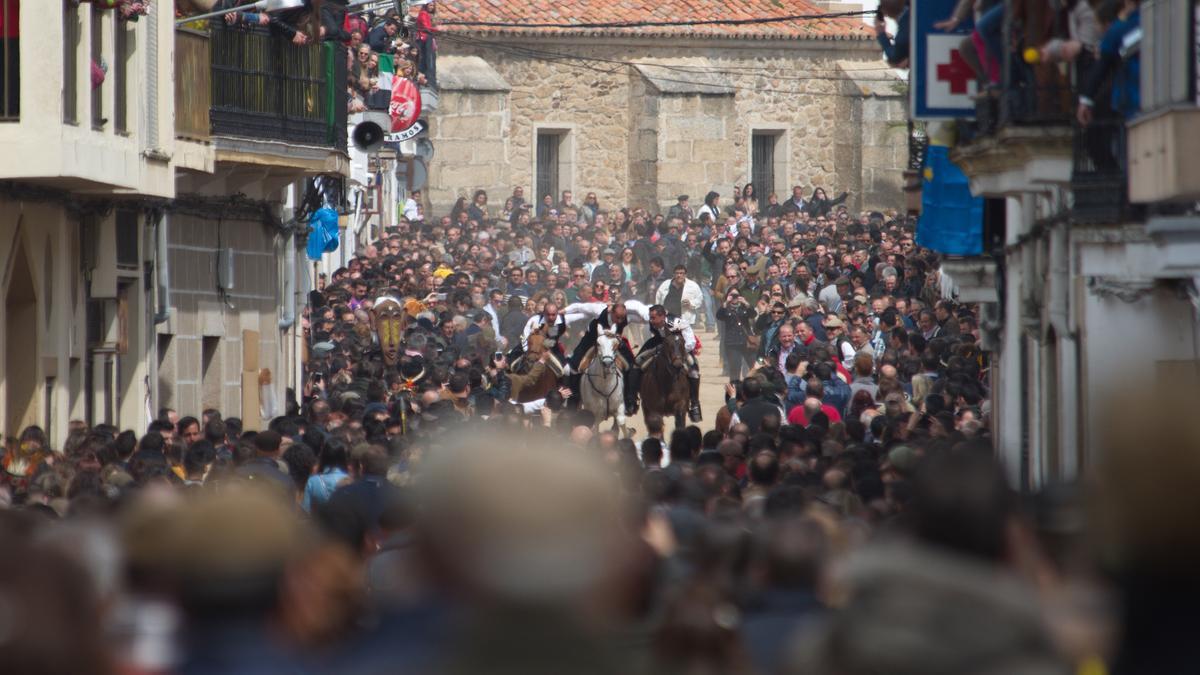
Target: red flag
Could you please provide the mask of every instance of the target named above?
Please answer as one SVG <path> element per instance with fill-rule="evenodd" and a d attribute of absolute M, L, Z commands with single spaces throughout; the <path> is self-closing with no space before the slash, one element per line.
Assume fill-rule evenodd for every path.
<path fill-rule="evenodd" d="M 421 111 L 421 98 L 419 90 L 414 82 L 406 78 L 396 78 L 393 83 L 389 111 L 392 120 L 391 132 L 396 133 L 404 131 L 411 127 L 419 118 Z"/>

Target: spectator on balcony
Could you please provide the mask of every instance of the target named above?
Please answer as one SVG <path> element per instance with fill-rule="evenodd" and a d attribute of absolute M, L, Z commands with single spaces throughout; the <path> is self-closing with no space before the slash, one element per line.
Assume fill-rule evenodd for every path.
<path fill-rule="evenodd" d="M 1139 51 L 1141 35 L 1140 24 L 1140 0 L 1125 0 L 1117 19 L 1106 31 L 1100 43 L 1098 62 L 1083 76 L 1077 118 L 1081 125 L 1087 126 L 1092 122 L 1096 105 L 1095 99 L 1099 96 L 1106 81 L 1112 76 L 1111 104 L 1113 109 L 1127 120 L 1133 117 L 1140 108 L 1140 64 Z"/>
<path fill-rule="evenodd" d="M 363 16 L 346 13 L 342 28 L 348 35 L 349 46 L 353 48 L 357 47 L 354 37 L 355 33 L 359 34 L 357 42 L 360 43 L 369 33 L 369 26 Z"/>
<path fill-rule="evenodd" d="M 270 22 L 270 16 L 264 12 L 233 11 L 225 14 L 223 18 L 226 24 L 231 26 L 246 25 L 268 26 Z"/>
<path fill-rule="evenodd" d="M 309 43 L 309 35 L 297 27 L 309 21 L 311 15 L 310 10 L 303 6 L 269 14 L 243 11 L 231 11 L 224 15 L 225 22 L 230 25 L 256 25 L 268 27 L 272 34 L 283 37 L 297 45 L 303 45 Z M 232 9 L 246 3 L 239 0 L 218 0 L 213 6 L 215 10 Z"/>
<path fill-rule="evenodd" d="M 359 94 L 365 98 L 368 96 L 371 90 L 370 77 L 370 59 L 373 54 L 371 49 L 368 45 L 364 44 L 358 47 L 356 54 L 356 58 L 349 72 L 349 80 Z"/>
<path fill-rule="evenodd" d="M 976 24 L 983 14 L 999 3 L 999 0 L 959 0 L 952 15 L 945 20 L 934 23 L 934 28 L 947 32 L 952 32 L 964 21 L 972 16 Z M 970 35 L 962 39 L 959 45 L 959 51 L 982 85 L 988 81 L 989 77 L 981 58 L 982 44 L 976 31 L 973 30 Z"/>
<path fill-rule="evenodd" d="M 1040 61 L 1049 63 L 1062 62 L 1076 62 L 1080 72 L 1086 73 L 1099 55 L 1099 44 L 1104 32 L 1097 13 L 1090 3 L 1085 0 L 1070 0 L 1066 3 L 1067 13 L 1068 39 L 1055 38 L 1049 41 L 1039 49 Z"/>
<path fill-rule="evenodd" d="M 976 29 L 972 35 L 976 49 L 988 81 L 994 85 L 1000 83 L 1001 67 L 1003 56 L 1003 28 L 1005 9 L 1005 3 L 999 3 L 981 14 L 976 24 Z"/>
<path fill-rule="evenodd" d="M 881 0 L 875 24 L 877 39 L 883 51 L 886 60 L 889 65 L 900 68 L 907 67 L 910 47 L 909 26 L 909 8 L 907 0 Z M 891 18 L 897 22 L 897 31 L 895 36 L 890 38 L 887 34 L 884 17 Z"/>
<path fill-rule="evenodd" d="M 115 10 L 119 18 L 124 21 L 136 21 L 141 16 L 146 15 L 149 11 L 150 2 L 147 0 L 74 0 L 73 4 L 77 6 L 83 2 L 90 2 L 102 9 Z"/>
<path fill-rule="evenodd" d="M 420 57 L 418 63 L 419 71 L 425 78 L 427 86 L 433 89 L 437 89 L 436 70 L 436 40 L 434 36 L 434 16 L 436 12 L 436 2 L 432 0 L 415 0 L 410 4 L 422 7 L 416 19 L 416 42 L 420 52 Z"/>
<path fill-rule="evenodd" d="M 347 111 L 350 113 L 365 112 L 367 109 L 364 99 L 352 82 L 348 82 L 347 87 Z"/>
<path fill-rule="evenodd" d="M 350 32 L 344 27 L 349 15 L 347 11 L 348 0 L 324 0 L 320 5 L 320 29 L 321 39 L 345 43 L 350 39 Z"/>
<path fill-rule="evenodd" d="M 395 47 L 396 37 L 399 32 L 399 24 L 393 19 L 388 19 L 370 31 L 367 41 L 371 49 L 379 53 L 391 53 Z"/>

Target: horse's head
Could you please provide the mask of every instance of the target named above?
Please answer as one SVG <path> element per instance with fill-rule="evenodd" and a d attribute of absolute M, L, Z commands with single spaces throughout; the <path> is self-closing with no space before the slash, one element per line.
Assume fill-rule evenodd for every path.
<path fill-rule="evenodd" d="M 599 334 L 597 338 L 596 351 L 598 357 L 602 365 L 606 368 L 612 367 L 615 361 L 616 351 L 616 347 L 618 338 L 611 331 L 606 331 Z"/>
<path fill-rule="evenodd" d="M 544 342 L 545 340 L 545 334 L 539 330 L 531 333 L 527 340 L 527 347 L 526 352 L 534 359 L 540 357 L 545 350 Z"/>
<path fill-rule="evenodd" d="M 672 367 L 677 369 L 686 367 L 687 362 L 686 351 L 683 337 L 681 333 L 673 331 L 666 331 L 663 343 L 664 350 L 670 361 Z"/>

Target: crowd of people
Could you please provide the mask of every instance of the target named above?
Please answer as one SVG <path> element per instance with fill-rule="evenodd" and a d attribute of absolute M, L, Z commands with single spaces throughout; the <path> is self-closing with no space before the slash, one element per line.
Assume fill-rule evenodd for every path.
<path fill-rule="evenodd" d="M 350 10 L 347 0 L 293 0 L 292 6 L 267 12 L 256 9 L 237 9 L 248 4 L 242 0 L 216 0 L 211 9 L 215 11 L 230 10 L 221 17 L 229 27 L 259 27 L 282 39 L 301 46 L 319 42 L 331 42 L 345 47 L 347 68 L 347 110 L 352 113 L 372 110 L 387 110 L 394 78 L 407 79 L 419 85 L 436 89 L 436 44 L 434 24 L 437 0 L 416 0 L 405 4 L 414 11 L 412 16 L 400 16 L 394 8 L 381 12 Z M 177 12 L 185 15 L 205 9 L 202 2 L 199 7 L 177 7 Z M 120 0 L 128 4 L 134 0 Z"/>
<path fill-rule="evenodd" d="M 1170 507 L 1144 509 L 1155 484 L 1139 462 L 1122 462 L 1103 504 L 1116 516 L 1093 529 L 1110 534 L 1101 556 L 1088 546 L 1082 496 L 1064 485 L 1018 500 L 992 454 L 987 369 L 974 309 L 942 297 L 938 256 L 914 246 L 912 219 L 900 214 L 847 209 L 846 198 L 798 188 L 783 202 L 745 186 L 726 202 L 714 191 L 695 209 L 685 194 L 663 214 L 640 208 L 603 208 L 595 193 L 527 202 L 520 187 L 497 210 L 481 190 L 437 218 L 415 193 L 397 223 L 312 292 L 304 315 L 306 379 L 282 415 L 254 430 L 212 408 L 193 418 L 165 408 L 145 431 L 73 422 L 63 447 L 51 448 L 44 430 L 30 426 L 6 444 L 0 517 L 0 669 L 23 673 L 602 673 L 1007 674 L 1183 672 L 1183 632 L 1190 629 L 1191 570 L 1162 562 L 1192 551 L 1162 546 Z M 725 404 L 701 428 L 645 414 L 643 435 L 599 430 L 567 386 L 552 388 L 534 405 L 515 403 L 524 378 L 507 364 L 537 318 L 551 327 L 582 303 L 611 309 L 649 303 L 714 345 L 729 379 Z M 1138 406 L 1138 420 L 1185 420 L 1172 406 Z M 594 326 L 587 318 L 566 325 L 565 348 Z M 1166 486 L 1179 487 L 1200 473 L 1193 458 Z M 1116 621 L 1171 621 L 1164 634 Z"/>

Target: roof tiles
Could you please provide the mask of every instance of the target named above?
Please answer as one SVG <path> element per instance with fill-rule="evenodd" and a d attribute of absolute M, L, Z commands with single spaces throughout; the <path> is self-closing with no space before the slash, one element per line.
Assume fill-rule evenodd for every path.
<path fill-rule="evenodd" d="M 442 30 L 457 33 L 480 33 L 501 35 L 659 37 L 732 38 L 771 40 L 796 39 L 841 40 L 871 40 L 871 32 L 860 19 L 852 17 L 810 19 L 738 25 L 606 27 L 599 28 L 532 27 L 528 24 L 548 23 L 565 24 L 624 23 L 727 19 L 739 20 L 825 13 L 806 0 L 616 0 L 514 0 L 503 2 L 472 0 L 440 0 L 438 21 Z M 457 21 L 505 23 L 505 26 L 473 26 L 453 25 Z"/>

